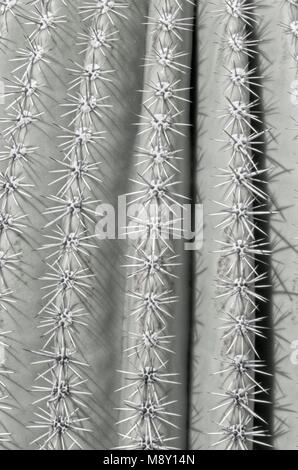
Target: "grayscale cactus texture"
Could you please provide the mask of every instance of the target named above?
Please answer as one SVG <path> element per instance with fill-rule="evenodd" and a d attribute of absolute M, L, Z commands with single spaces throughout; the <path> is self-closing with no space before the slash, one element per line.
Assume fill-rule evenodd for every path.
<path fill-rule="evenodd" d="M 298 434 L 298 321 L 297 317 L 298 159 L 298 1 L 290 0 L 0 0 L 0 450 L 83 450 L 106 449 L 137 450 L 221 450 L 296 449 Z"/>

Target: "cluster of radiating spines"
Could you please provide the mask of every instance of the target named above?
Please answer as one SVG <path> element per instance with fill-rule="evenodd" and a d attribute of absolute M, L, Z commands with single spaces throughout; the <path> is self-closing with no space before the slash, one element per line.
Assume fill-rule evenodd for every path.
<path fill-rule="evenodd" d="M 66 20 L 55 10 L 51 12 L 51 2 L 44 3 L 40 2 L 38 6 L 26 5 L 19 6 L 19 1 L 1 1 L 0 6 L 0 16 L 5 23 L 9 22 L 8 15 L 13 15 L 19 21 L 29 25 L 33 25 L 32 33 L 26 37 L 23 48 L 16 50 L 16 55 L 11 61 L 13 69 L 9 78 L 6 79 L 5 90 L 2 99 L 4 103 L 4 112 L 0 118 L 2 133 L 2 148 L 0 152 L 1 169 L 0 176 L 0 306 L 3 313 L 2 318 L 5 325 L 5 317 L 10 314 L 9 307 L 15 301 L 11 283 L 11 274 L 17 271 L 18 264 L 22 261 L 22 253 L 19 248 L 20 241 L 24 239 L 26 226 L 29 214 L 25 213 L 24 205 L 34 194 L 32 180 L 32 168 L 38 153 L 38 146 L 34 146 L 32 131 L 42 125 L 44 112 L 42 103 L 44 79 L 50 59 L 47 47 L 48 40 L 47 33 L 51 33 L 53 25 L 58 31 Z M 0 381 L 0 409 L 6 409 L 5 401 L 7 397 L 5 382 Z M 4 381 L 10 372 L 1 364 L 0 376 Z M 7 342 L 0 342 L 1 350 L 7 347 Z M 4 435 L 0 440 L 7 440 Z"/>
<path fill-rule="evenodd" d="M 2 46 L 6 46 L 11 43 L 12 38 L 8 37 L 10 22 L 11 24 L 11 20 L 16 20 L 20 22 L 19 14 L 23 12 L 24 10 L 21 0 L 1 0 L 0 7 L 0 51 Z M 26 9 L 26 4 L 25 7 Z"/>
<path fill-rule="evenodd" d="M 66 450 L 81 448 L 80 437 L 91 431 L 85 421 L 89 420 L 86 398 L 89 394 L 86 376 L 86 368 L 90 366 L 82 359 L 79 342 L 80 331 L 87 326 L 86 319 L 87 313 L 86 306 L 94 275 L 90 268 L 90 256 L 96 245 L 95 225 L 98 214 L 96 208 L 99 201 L 92 196 L 95 185 L 100 184 L 99 165 L 100 146 L 105 132 L 100 130 L 105 111 L 111 106 L 101 90 L 105 81 L 111 81 L 111 52 L 117 39 L 116 18 L 125 19 L 124 11 L 128 4 L 121 1 L 82 2 L 77 6 L 83 25 L 83 32 L 77 35 L 77 44 L 80 54 L 84 55 L 83 66 L 77 62 L 69 69 L 71 76 L 69 86 L 67 101 L 61 105 L 61 117 L 67 120 L 67 127 L 60 126 L 59 145 L 60 157 L 53 158 L 57 169 L 52 171 L 54 178 L 50 185 L 56 190 L 48 197 L 49 206 L 45 213 L 50 218 L 45 227 L 46 244 L 41 248 L 45 252 L 48 268 L 47 273 L 40 279 L 46 283 L 42 288 L 44 292 L 43 305 L 40 311 L 40 328 L 43 332 L 44 344 L 40 351 L 32 351 L 39 357 L 34 363 L 40 366 L 44 365 L 44 370 L 38 375 L 34 389 L 38 397 L 34 403 L 39 407 L 34 424 L 30 427 L 38 431 L 38 436 L 31 442 L 39 445 L 41 449 Z"/>
<path fill-rule="evenodd" d="M 167 400 L 167 388 L 177 384 L 177 374 L 168 370 L 172 353 L 171 342 L 174 337 L 169 335 L 168 325 L 173 315 L 172 306 L 179 300 L 173 291 L 173 282 L 176 278 L 175 269 L 179 265 L 173 242 L 174 233 L 178 237 L 182 203 L 187 199 L 178 192 L 179 161 L 183 159 L 183 150 L 177 148 L 176 138 L 183 136 L 187 124 L 180 121 L 187 101 L 185 94 L 188 90 L 183 84 L 183 78 L 188 69 L 184 62 L 183 36 L 192 29 L 192 18 L 183 16 L 182 3 L 174 0 L 153 1 L 150 15 L 145 20 L 151 31 L 150 48 L 144 63 L 146 74 L 146 86 L 142 92 L 144 97 L 143 106 L 144 112 L 140 117 L 139 127 L 140 145 L 137 150 L 137 178 L 132 180 L 134 191 L 129 194 L 129 206 L 136 205 L 127 228 L 127 233 L 136 240 L 126 265 L 130 288 L 128 293 L 130 308 L 128 315 L 131 323 L 128 346 L 125 351 L 128 355 L 130 366 L 123 370 L 124 385 L 119 389 L 124 395 L 124 406 L 120 408 L 121 418 L 118 424 L 123 427 L 121 448 L 142 450 L 169 449 L 176 438 L 171 431 L 177 429 L 175 407 L 175 401 Z"/>
<path fill-rule="evenodd" d="M 294 66 L 297 74 L 298 70 L 298 0 L 283 0 L 288 8 L 288 18 L 286 22 L 281 22 L 281 26 L 286 34 L 289 36 L 291 44 L 291 54 L 294 62 Z"/>
<path fill-rule="evenodd" d="M 264 131 L 260 130 L 261 121 L 258 112 L 259 99 L 257 94 L 258 78 L 256 69 L 251 69 L 249 59 L 257 54 L 258 41 L 252 38 L 251 32 L 258 18 L 253 2 L 241 0 L 227 0 L 222 2 L 222 7 L 214 12 L 227 22 L 225 29 L 224 48 L 225 66 L 229 84 L 226 90 L 226 106 L 219 116 L 224 122 L 225 149 L 230 155 L 228 166 L 220 170 L 218 187 L 223 197 L 218 204 L 220 211 L 214 215 L 221 217 L 215 229 L 221 230 L 223 235 L 218 242 L 221 248 L 217 251 L 221 256 L 220 264 L 223 270 L 217 282 L 217 299 L 224 314 L 222 329 L 225 350 L 224 367 L 216 373 L 224 376 L 224 389 L 214 394 L 221 400 L 214 408 L 221 417 L 218 422 L 219 430 L 213 433 L 219 437 L 213 446 L 224 445 L 227 449 L 244 450 L 251 448 L 254 443 L 267 445 L 262 438 L 267 437 L 267 431 L 262 428 L 266 421 L 255 412 L 255 404 L 260 403 L 268 403 L 267 391 L 262 384 L 262 380 L 267 374 L 264 361 L 260 358 L 255 345 L 256 337 L 265 338 L 263 323 L 264 318 L 258 315 L 259 305 L 267 300 L 261 291 L 267 287 L 267 273 L 263 272 L 264 256 L 269 255 L 266 239 L 261 223 L 271 212 L 268 206 L 269 197 L 263 190 L 267 169 L 263 169 L 257 162 L 262 156 L 261 145 L 264 138 Z"/>

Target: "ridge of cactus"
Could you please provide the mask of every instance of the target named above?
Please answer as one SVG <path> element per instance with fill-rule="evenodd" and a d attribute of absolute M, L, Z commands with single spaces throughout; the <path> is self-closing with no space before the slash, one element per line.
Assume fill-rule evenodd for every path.
<path fill-rule="evenodd" d="M 259 22 L 254 3 L 242 0 L 226 0 L 215 12 L 224 22 L 223 58 L 229 84 L 226 91 L 226 109 L 220 111 L 220 119 L 225 122 L 223 132 L 226 136 L 224 140 L 219 139 L 230 156 L 227 168 L 222 168 L 217 176 L 221 180 L 216 186 L 223 191 L 224 200 L 215 201 L 220 211 L 212 215 L 220 218 L 220 222 L 215 226 L 223 235 L 216 240 L 220 245 L 219 251 L 224 274 L 216 282 L 217 293 L 216 298 L 223 315 L 221 326 L 224 356 L 221 361 L 222 369 L 215 373 L 223 376 L 224 390 L 212 393 L 220 401 L 211 411 L 221 414 L 217 423 L 218 431 L 212 432 L 218 439 L 212 446 L 222 446 L 228 450 L 250 450 L 253 445 L 270 446 L 266 441 L 269 432 L 262 427 L 267 424 L 265 419 L 254 411 L 255 403 L 268 404 L 268 390 L 263 387 L 261 379 L 270 374 L 266 371 L 266 364 L 260 357 L 255 344 L 256 337 L 266 339 L 263 323 L 264 317 L 258 316 L 259 305 L 268 300 L 262 293 L 268 286 L 268 272 L 260 272 L 259 265 L 263 263 L 259 258 L 270 254 L 265 232 L 261 225 L 265 218 L 274 212 L 269 207 L 270 196 L 261 188 L 269 168 L 260 167 L 259 160 L 264 156 L 261 148 L 266 130 L 260 131 L 261 120 L 258 109 L 260 97 L 257 91 L 259 79 L 257 69 L 251 66 L 251 62 L 259 53 L 258 47 L 261 41 L 254 39 L 253 31 Z"/>
<path fill-rule="evenodd" d="M 169 362 L 173 352 L 171 344 L 175 337 L 169 333 L 171 319 L 173 315 L 171 306 L 180 300 L 173 290 L 173 282 L 177 277 L 175 270 L 180 265 L 173 240 L 179 234 L 177 209 L 181 209 L 189 199 L 179 192 L 179 163 L 183 158 L 183 150 L 177 146 L 177 138 L 185 137 L 185 129 L 190 125 L 182 120 L 183 103 L 190 102 L 186 96 L 189 89 L 182 85 L 182 79 L 189 67 L 183 62 L 187 55 L 183 50 L 183 33 L 192 31 L 193 17 L 184 16 L 183 2 L 172 0 L 155 0 L 150 3 L 146 24 L 149 30 L 148 52 L 144 59 L 145 85 L 143 91 L 143 113 L 138 116 L 138 144 L 136 152 L 136 177 L 131 179 L 132 191 L 127 194 L 129 208 L 133 208 L 125 232 L 135 240 L 127 257 L 127 263 L 123 267 L 128 270 L 127 315 L 131 320 L 125 352 L 127 356 L 125 363 L 128 367 L 120 371 L 124 379 L 124 385 L 118 389 L 123 398 L 123 406 L 119 408 L 120 420 L 116 423 L 120 426 L 121 449 L 151 450 L 174 449 L 173 445 L 177 437 L 171 434 L 178 428 L 176 422 L 179 414 L 175 412 L 176 400 L 167 399 L 167 386 L 178 386 L 178 374 L 169 369 Z"/>
<path fill-rule="evenodd" d="M 5 316 L 11 312 L 9 306 L 18 301 L 14 297 L 14 291 L 8 286 L 7 274 L 17 275 L 17 269 L 23 261 L 23 254 L 19 247 L 26 237 L 26 228 L 30 218 L 30 214 L 24 212 L 23 201 L 34 200 L 34 185 L 32 180 L 31 165 L 38 153 L 38 142 L 32 142 L 32 130 L 38 128 L 46 113 L 42 103 L 43 89 L 42 76 L 43 70 L 49 63 L 50 54 L 48 50 L 48 44 L 52 37 L 53 28 L 60 29 L 65 24 L 65 18 L 56 13 L 56 8 L 51 12 L 51 2 L 34 2 L 34 6 L 21 4 L 18 0 L 6 0 L 0 3 L 1 44 L 5 47 L 10 47 L 9 25 L 11 20 L 16 21 L 24 26 L 29 25 L 32 30 L 30 35 L 24 34 L 25 38 L 22 48 L 16 49 L 16 56 L 10 59 L 13 69 L 9 78 L 6 78 L 5 91 L 2 98 L 10 102 L 5 109 L 5 115 L 0 117 L 4 146 L 0 153 L 0 160 L 3 165 L 3 169 L 0 173 L 0 196 L 1 202 L 0 225 L 1 291 L 0 307 L 3 313 L 2 318 L 5 325 Z M 6 383 L 0 381 L 1 389 L 1 402 L 11 398 Z M 1 367 L 0 376 L 8 376 L 14 372 Z M 10 432 L 2 435 L 1 441 L 7 442 Z M 0 408 L 7 410 L 15 407 L 2 405 Z M 2 348 L 8 348 L 9 344 L 1 342 Z M 10 332 L 2 332 L 2 337 Z"/>
<path fill-rule="evenodd" d="M 47 272 L 39 279 L 44 282 L 42 299 L 43 305 L 39 313 L 40 322 L 39 327 L 43 332 L 44 344 L 40 350 L 32 351 L 37 357 L 33 364 L 44 365 L 44 371 L 37 376 L 33 390 L 38 397 L 34 402 L 37 408 L 34 422 L 27 427 L 38 433 L 31 443 L 37 445 L 40 449 L 53 450 L 63 450 L 82 449 L 84 435 L 92 431 L 88 424 L 90 417 L 86 400 L 90 394 L 84 373 L 86 368 L 93 366 L 84 361 L 80 348 L 79 337 L 80 330 L 87 327 L 88 314 L 84 305 L 92 287 L 95 275 L 90 268 L 89 259 L 93 249 L 97 249 L 95 227 L 96 217 L 101 215 L 97 210 L 98 200 L 93 198 L 91 183 L 100 184 L 99 167 L 100 144 L 105 138 L 105 131 L 97 130 L 104 117 L 105 110 L 111 107 L 108 96 L 101 96 L 101 82 L 112 81 L 109 52 L 118 39 L 118 31 L 115 26 L 115 18 L 125 19 L 125 13 L 128 3 L 121 0 L 113 1 L 101 0 L 94 2 L 86 1 L 77 6 L 76 14 L 80 16 L 84 26 L 83 32 L 77 35 L 77 44 L 84 59 L 84 63 L 75 62 L 67 69 L 71 76 L 66 101 L 61 104 L 61 119 L 67 119 L 69 124 L 65 127 L 57 123 L 58 154 L 53 159 L 56 164 L 50 186 L 55 188 L 55 192 L 47 197 L 48 207 L 44 213 L 49 218 L 44 228 L 46 241 L 40 249 L 46 253 Z"/>

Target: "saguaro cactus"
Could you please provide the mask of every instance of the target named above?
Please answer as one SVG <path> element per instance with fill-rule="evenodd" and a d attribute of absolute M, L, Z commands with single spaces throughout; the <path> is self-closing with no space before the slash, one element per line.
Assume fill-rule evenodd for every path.
<path fill-rule="evenodd" d="M 245 450 L 294 448 L 296 444 L 297 360 L 296 318 L 297 156 L 295 137 L 297 129 L 297 2 L 260 0 L 83 0 L 0 1 L 0 145 L 0 448 L 61 450 L 88 449 L 160 450 L 177 448 Z M 183 243 L 196 222 L 204 229 L 203 246 Z M 199 212 L 188 204 L 203 203 L 204 221 L 189 221 L 188 216 Z"/>

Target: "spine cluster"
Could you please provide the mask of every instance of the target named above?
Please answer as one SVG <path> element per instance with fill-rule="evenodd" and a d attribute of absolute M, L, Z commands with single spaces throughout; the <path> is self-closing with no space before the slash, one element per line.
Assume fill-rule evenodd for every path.
<path fill-rule="evenodd" d="M 216 229 L 222 230 L 223 237 L 219 242 L 221 259 L 220 263 L 224 268 L 224 275 L 217 281 L 218 301 L 224 314 L 223 323 L 223 347 L 225 351 L 224 366 L 218 373 L 225 377 L 225 389 L 219 393 L 214 393 L 221 402 L 213 409 L 221 413 L 218 432 L 211 433 L 220 436 L 215 446 L 221 445 L 230 450 L 248 450 L 254 443 L 265 445 L 262 438 L 268 436 L 263 427 L 265 420 L 254 411 L 255 403 L 268 403 L 266 396 L 267 391 L 262 385 L 262 378 L 267 374 L 264 362 L 259 355 L 254 342 L 257 337 L 265 338 L 262 323 L 263 317 L 258 316 L 258 309 L 267 299 L 262 293 L 262 289 L 266 289 L 267 272 L 260 271 L 263 262 L 260 258 L 270 254 L 266 247 L 266 234 L 260 225 L 271 212 L 268 206 L 269 197 L 263 190 L 264 178 L 268 172 L 260 164 L 264 134 L 260 127 L 261 121 L 258 112 L 259 99 L 258 92 L 258 78 L 256 68 L 251 67 L 251 62 L 258 53 L 258 41 L 253 38 L 253 31 L 258 19 L 253 2 L 242 0 L 224 0 L 221 7 L 215 13 L 225 22 L 224 55 L 229 84 L 226 90 L 226 108 L 220 117 L 224 121 L 225 149 L 231 156 L 227 167 L 220 169 L 220 183 L 216 186 L 223 190 L 224 199 L 217 203 L 222 210 L 214 215 L 221 217 Z"/>
<path fill-rule="evenodd" d="M 173 304 L 179 301 L 173 290 L 173 282 L 177 277 L 175 270 L 178 264 L 173 238 L 179 234 L 179 223 L 183 204 L 187 198 L 177 192 L 179 169 L 179 161 L 183 159 L 183 150 L 177 148 L 177 140 L 184 136 L 184 129 L 188 124 L 180 121 L 187 98 L 188 88 L 183 87 L 183 78 L 188 70 L 186 65 L 183 39 L 192 29 L 193 18 L 184 16 L 186 2 L 174 0 L 151 1 L 149 16 L 146 22 L 151 32 L 145 64 L 146 78 L 147 83 L 143 92 L 144 99 L 143 104 L 144 114 L 140 116 L 139 129 L 140 146 L 137 151 L 137 177 L 133 180 L 134 190 L 128 196 L 132 215 L 127 230 L 129 236 L 134 236 L 136 242 L 125 267 L 129 270 L 129 315 L 131 325 L 126 353 L 131 367 L 121 371 L 126 383 L 120 388 L 124 396 L 124 406 L 120 410 L 124 417 L 118 423 L 125 430 L 120 434 L 124 442 L 122 448 L 142 450 L 170 449 L 172 441 L 177 438 L 169 435 L 170 430 L 177 428 L 176 419 L 178 415 L 175 411 L 175 401 L 170 401 L 167 397 L 166 388 L 177 383 L 176 378 L 177 374 L 168 369 L 172 352 L 171 343 L 174 337 L 169 334 L 170 321 L 173 316 Z"/>
<path fill-rule="evenodd" d="M 288 8 L 288 14 L 289 20 L 285 23 L 280 23 L 284 31 L 289 37 L 291 42 L 292 50 L 292 57 L 294 61 L 295 65 L 296 73 L 297 75 L 298 67 L 298 20 L 297 16 L 298 10 L 298 0 L 284 0 L 284 2 Z M 297 100 L 297 92 L 295 87 L 293 95 L 293 99 Z"/>
<path fill-rule="evenodd" d="M 51 218 L 45 227 L 47 243 L 41 248 L 48 252 L 47 258 L 48 272 L 43 276 L 44 286 L 43 306 L 40 312 L 40 324 L 45 342 L 40 351 L 33 351 L 38 357 L 34 364 L 44 364 L 44 371 L 38 375 L 33 390 L 40 396 L 35 402 L 38 407 L 35 421 L 31 428 L 39 430 L 39 435 L 31 442 L 38 444 L 41 449 L 68 450 L 82 447 L 77 436 L 90 431 L 85 423 L 89 418 L 84 400 L 89 393 L 83 371 L 89 366 L 82 358 L 78 342 L 81 329 L 87 327 L 86 318 L 85 303 L 91 291 L 94 275 L 90 268 L 90 254 L 96 246 L 94 242 L 98 201 L 92 198 L 94 188 L 101 182 L 99 178 L 100 148 L 105 131 L 100 130 L 105 111 L 111 106 L 107 96 L 103 96 L 101 90 L 102 84 L 111 80 L 112 72 L 110 63 L 111 51 L 118 39 L 118 31 L 115 25 L 116 19 L 125 20 L 124 12 L 128 5 L 121 0 L 100 0 L 92 2 L 78 2 L 78 13 L 83 23 L 83 32 L 77 35 L 77 45 L 84 56 L 83 64 L 76 62 L 69 70 L 72 77 L 69 86 L 67 101 L 61 105 L 63 110 L 60 117 L 69 119 L 69 124 L 65 127 L 60 126 L 59 149 L 61 156 L 54 158 L 57 169 L 53 170 L 55 177 L 51 184 L 55 189 L 55 193 L 47 198 L 51 203 L 45 213 Z"/>
<path fill-rule="evenodd" d="M 12 19 L 20 21 L 18 14 L 20 13 L 22 9 L 20 0 L 2 0 L 0 7 L 0 32 L 1 44 L 0 49 L 5 48 L 12 38 L 8 38 L 9 28 Z"/>

